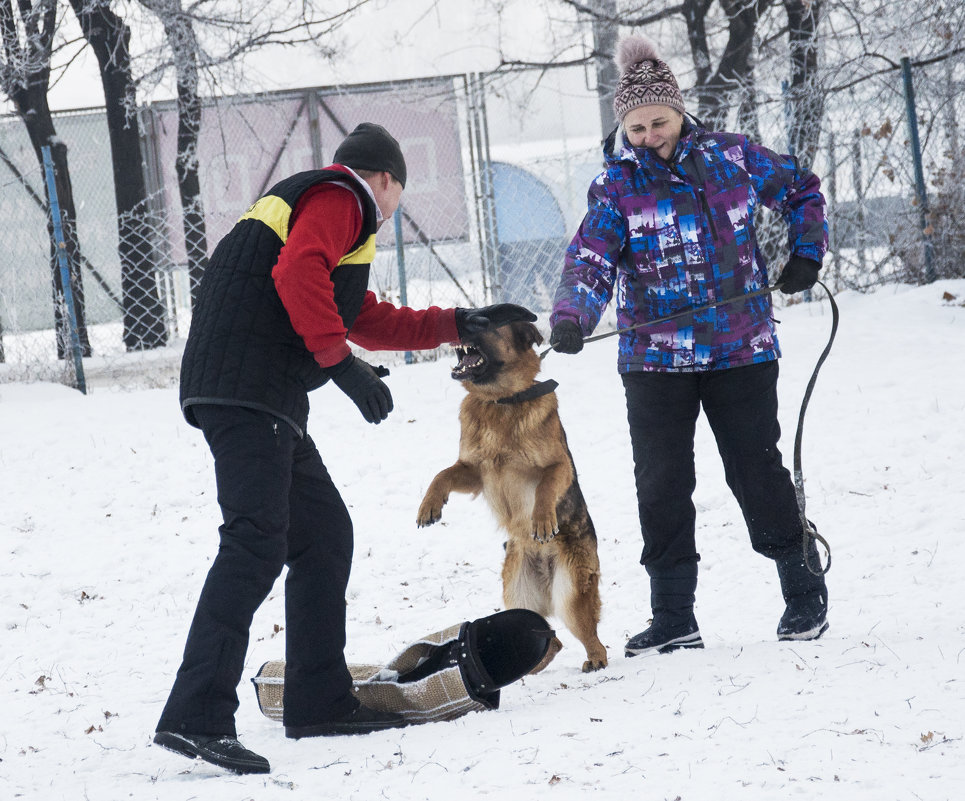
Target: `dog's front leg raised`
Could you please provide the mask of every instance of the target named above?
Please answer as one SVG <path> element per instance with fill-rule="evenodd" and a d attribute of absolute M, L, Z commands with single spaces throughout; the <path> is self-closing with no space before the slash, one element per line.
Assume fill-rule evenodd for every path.
<path fill-rule="evenodd" d="M 551 539 L 558 533 L 557 506 L 559 501 L 572 481 L 573 477 L 572 467 L 569 462 L 560 462 L 546 467 L 536 488 L 532 519 L 534 539 L 542 543 Z"/>
<path fill-rule="evenodd" d="M 475 467 L 458 460 L 455 464 L 439 472 L 430 484 L 420 505 L 417 516 L 417 527 L 423 527 L 433 524 L 442 518 L 442 507 L 447 503 L 450 492 L 479 493 L 482 489 L 481 476 Z"/>

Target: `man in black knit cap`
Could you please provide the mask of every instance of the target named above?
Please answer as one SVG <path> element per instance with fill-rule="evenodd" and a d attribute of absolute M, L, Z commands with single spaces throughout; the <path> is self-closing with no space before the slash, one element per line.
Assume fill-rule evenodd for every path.
<path fill-rule="evenodd" d="M 284 724 L 288 738 L 365 733 L 403 725 L 401 716 L 363 707 L 355 697 L 345 658 L 346 591 L 354 547 L 350 515 L 307 430 L 309 392 L 330 381 L 354 402 L 367 422 L 379 424 L 394 408 L 384 368 L 374 368 L 351 353 L 348 340 L 369 351 L 430 349 L 484 329 L 537 317 L 522 307 L 504 303 L 480 309 L 413 309 L 379 301 L 367 287 L 377 229 L 396 211 L 408 176 L 400 144 L 381 126 L 363 122 L 343 140 L 329 168 L 299 173 L 281 181 L 255 202 L 216 247 L 201 283 L 182 362 L 179 400 L 187 422 L 201 429 L 212 452 L 223 521 L 219 550 L 205 580 L 175 682 L 158 724 L 154 742 L 187 757 L 197 757 L 238 773 L 267 773 L 269 761 L 245 748 L 237 739 L 234 718 L 252 618 L 286 565 Z"/>

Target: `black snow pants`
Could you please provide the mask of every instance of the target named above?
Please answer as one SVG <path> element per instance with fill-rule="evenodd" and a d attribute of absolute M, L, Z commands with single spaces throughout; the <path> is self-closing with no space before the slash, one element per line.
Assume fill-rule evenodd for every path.
<path fill-rule="evenodd" d="M 341 716 L 357 705 L 344 655 L 346 607 L 345 596 L 354 548 L 351 518 L 310 436 L 300 438 L 288 424 L 265 412 L 235 406 L 199 405 L 193 409 L 214 457 L 218 498 L 223 517 L 218 553 L 208 572 L 187 638 L 182 663 L 156 729 L 185 733 L 236 735 L 234 718 L 252 618 L 285 566 L 285 640 L 286 676 L 284 692 L 285 725 L 308 726 Z"/>
<path fill-rule="evenodd" d="M 702 406 L 713 431 L 724 468 L 726 480 L 741 508 L 754 550 L 779 562 L 799 554 L 803 535 L 793 483 L 777 446 L 780 435 L 777 392 L 778 362 L 771 361 L 742 367 L 712 371 L 683 373 L 632 372 L 623 375 L 627 404 L 640 521 L 644 544 L 641 560 L 651 577 L 674 574 L 688 562 L 695 566 L 699 558 L 695 542 L 695 508 L 691 497 L 695 488 L 694 439 L 698 414 Z"/>

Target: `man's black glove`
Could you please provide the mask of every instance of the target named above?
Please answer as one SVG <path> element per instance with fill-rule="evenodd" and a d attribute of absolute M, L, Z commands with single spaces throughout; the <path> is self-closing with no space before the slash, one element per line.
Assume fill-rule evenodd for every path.
<path fill-rule="evenodd" d="M 378 424 L 387 417 L 394 407 L 389 387 L 379 379 L 388 375 L 390 371 L 381 366 L 375 368 L 351 354 L 340 362 L 325 370 L 332 380 L 357 406 L 367 422 Z"/>
<path fill-rule="evenodd" d="M 798 256 L 791 256 L 777 280 L 780 290 L 784 294 L 794 294 L 811 288 L 816 283 L 821 267 L 820 263 L 809 258 Z"/>
<path fill-rule="evenodd" d="M 455 320 L 458 334 L 460 339 L 480 333 L 489 329 L 499 327 L 516 321 L 533 322 L 537 321 L 537 316 L 526 308 L 515 304 L 503 303 L 480 308 L 467 309 L 459 308 L 455 309 Z"/>
<path fill-rule="evenodd" d="M 581 328 L 571 320 L 561 320 L 552 327 L 549 342 L 551 348 L 555 351 L 566 354 L 575 354 L 581 351 L 584 343 Z"/>

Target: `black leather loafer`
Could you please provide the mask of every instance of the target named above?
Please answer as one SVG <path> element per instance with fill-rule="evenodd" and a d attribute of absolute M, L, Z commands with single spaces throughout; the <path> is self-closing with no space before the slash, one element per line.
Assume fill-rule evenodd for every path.
<path fill-rule="evenodd" d="M 166 731 L 160 731 L 155 734 L 154 743 L 166 749 L 189 758 L 198 758 L 239 774 L 260 773 L 271 772 L 268 760 L 247 749 L 234 737 L 223 735 L 203 735 L 183 734 Z"/>

